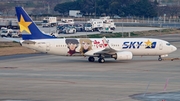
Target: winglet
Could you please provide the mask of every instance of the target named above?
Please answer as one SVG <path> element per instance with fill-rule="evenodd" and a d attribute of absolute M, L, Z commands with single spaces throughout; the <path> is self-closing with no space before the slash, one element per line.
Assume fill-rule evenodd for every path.
<path fill-rule="evenodd" d="M 103 40 L 103 41 L 106 47 L 105 47 L 104 51 L 108 50 L 110 52 L 119 51 L 119 50 L 112 48 L 109 44 L 109 39 L 108 41 L 104 35 Z"/>
<path fill-rule="evenodd" d="M 107 38 L 104 36 L 103 39 L 104 45 L 105 43 L 106 48 L 110 48 L 109 49 L 111 48 L 109 44 L 109 41 L 105 39 Z"/>
<path fill-rule="evenodd" d="M 23 40 L 36 39 L 42 39 L 55 38 L 49 35 L 44 34 L 42 31 L 41 32 L 37 26 L 29 16 L 25 10 L 21 7 L 15 7 L 16 11 L 16 14 L 18 19 L 18 23 L 20 27 L 20 30 L 22 34 L 22 38 Z"/>

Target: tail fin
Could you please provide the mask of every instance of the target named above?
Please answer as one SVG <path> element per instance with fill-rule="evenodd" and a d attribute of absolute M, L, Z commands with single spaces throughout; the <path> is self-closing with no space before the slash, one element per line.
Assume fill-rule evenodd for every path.
<path fill-rule="evenodd" d="M 36 39 L 42 39 L 55 38 L 49 35 L 47 35 L 40 31 L 39 29 L 29 16 L 26 12 L 22 7 L 15 7 L 16 11 L 16 14 L 18 19 L 18 23 L 20 27 L 20 30 L 22 34 L 22 38 L 23 40 Z"/>

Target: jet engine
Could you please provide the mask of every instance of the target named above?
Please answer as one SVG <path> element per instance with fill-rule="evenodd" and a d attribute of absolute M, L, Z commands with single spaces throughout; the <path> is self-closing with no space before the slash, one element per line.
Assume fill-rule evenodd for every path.
<path fill-rule="evenodd" d="M 123 51 L 121 52 L 116 52 L 112 57 L 116 59 L 114 60 L 131 60 L 133 56 L 132 52 L 127 51 Z"/>

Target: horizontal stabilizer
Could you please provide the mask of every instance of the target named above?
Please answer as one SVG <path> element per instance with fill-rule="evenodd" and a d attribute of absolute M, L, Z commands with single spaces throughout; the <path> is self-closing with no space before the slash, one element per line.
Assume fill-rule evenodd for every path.
<path fill-rule="evenodd" d="M 26 40 L 21 43 L 25 44 L 35 44 L 37 42 L 34 41 Z"/>
<path fill-rule="evenodd" d="M 9 38 L 3 37 L 4 39 L 12 41 L 17 42 L 19 43 L 21 39 L 22 38 Z"/>

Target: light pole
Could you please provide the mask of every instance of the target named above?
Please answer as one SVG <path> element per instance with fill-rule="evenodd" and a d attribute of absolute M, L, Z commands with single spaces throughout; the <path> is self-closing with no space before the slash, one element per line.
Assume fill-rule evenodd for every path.
<path fill-rule="evenodd" d="M 96 0 L 95 1 L 95 19 L 96 17 Z"/>
<path fill-rule="evenodd" d="M 123 21 L 122 24 L 122 37 L 124 37 L 123 34 Z"/>
<path fill-rule="evenodd" d="M 48 6 L 48 14 L 50 14 L 50 7 L 49 2 L 47 2 Z"/>
<path fill-rule="evenodd" d="M 166 19 L 166 14 L 164 14 L 164 24 Z"/>

